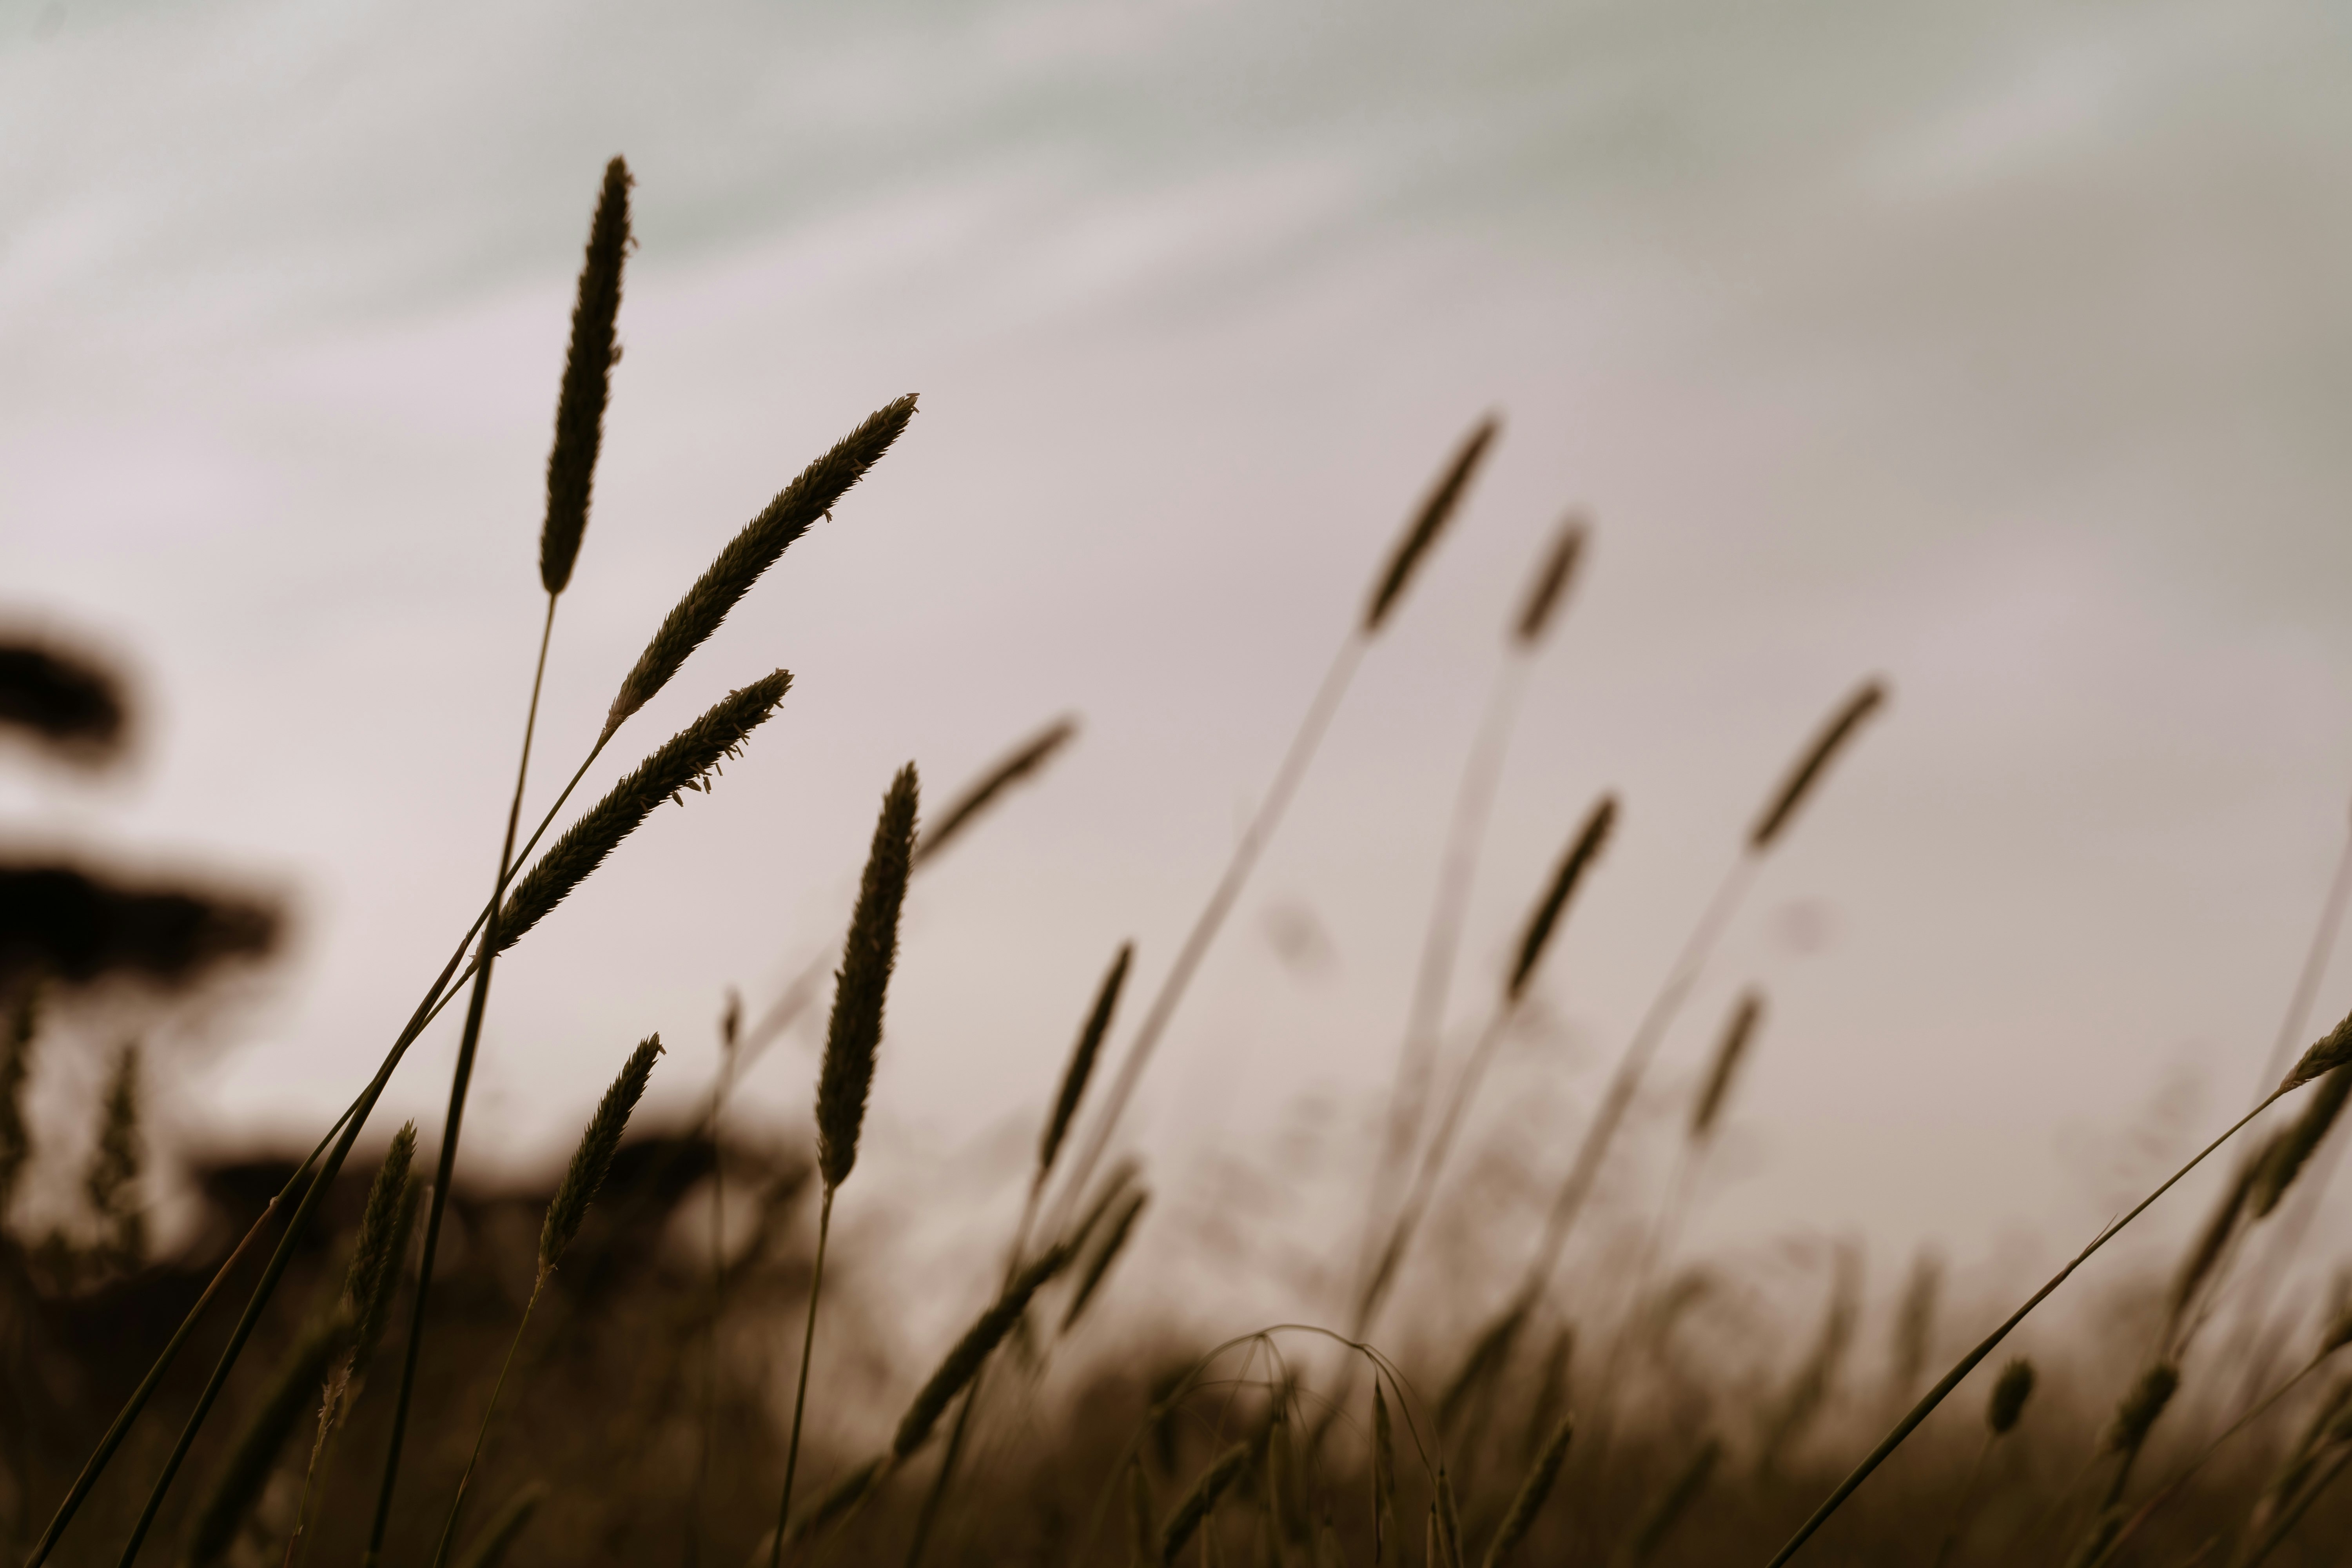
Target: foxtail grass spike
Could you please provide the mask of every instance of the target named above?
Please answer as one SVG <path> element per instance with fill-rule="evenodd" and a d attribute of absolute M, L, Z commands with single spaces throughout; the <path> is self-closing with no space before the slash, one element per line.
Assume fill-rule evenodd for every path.
<path fill-rule="evenodd" d="M 645 1090 L 654 1061 L 664 1051 L 657 1033 L 639 1043 L 601 1100 L 586 1128 L 545 1216 L 539 1249 L 539 1269 L 542 1278 L 553 1270 L 581 1227 L 588 1209 L 604 1182 L 632 1112 Z"/>
<path fill-rule="evenodd" d="M 587 521 L 612 370 L 620 356 L 614 339 L 625 255 L 631 244 L 629 207 L 630 175 L 624 160 L 616 156 L 607 164 L 579 279 L 570 341 L 547 472 L 547 509 L 541 542 L 541 576 L 547 594 L 561 595 L 569 584 Z"/>
<path fill-rule="evenodd" d="M 186 1561 L 194 1568 L 204 1568 L 225 1558 L 275 1468 L 278 1458 L 298 1423 L 310 1409 L 331 1363 L 347 1340 L 350 1322 L 338 1312 L 311 1321 L 280 1364 L 195 1511 L 186 1542 Z"/>
<path fill-rule="evenodd" d="M 1762 994 L 1751 988 L 1741 994 L 1720 1040 L 1707 1077 L 1694 1108 L 1689 1136 L 1694 1143 L 1708 1139 L 1724 1108 L 1730 1089 L 1763 1014 Z"/>
<path fill-rule="evenodd" d="M 1561 1418 L 1525 1478 L 1484 1559 L 1484 1568 L 1500 1568 L 1526 1537 L 1554 1487 L 1568 1453 L 1574 1428 L 1574 1419 L 1572 1415 Z"/>
<path fill-rule="evenodd" d="M 1821 731 L 1809 750 L 1797 763 L 1751 831 L 1749 841 L 1751 851 L 1760 855 L 1772 846 L 1839 752 L 1847 744 L 1859 726 L 1887 700 L 1885 684 L 1874 679 L 1864 682 Z"/>
<path fill-rule="evenodd" d="M 734 537 L 671 611 L 625 679 L 612 705 L 603 733 L 607 738 L 662 688 L 692 652 L 717 629 L 732 607 L 787 548 L 832 507 L 888 450 L 913 416 L 917 399 L 910 394 L 885 405 L 801 473 Z"/>
<path fill-rule="evenodd" d="M 1001 760 L 952 800 L 917 844 L 912 858 L 919 866 L 941 851 L 1002 794 L 1040 770 L 1077 734 L 1077 720 L 1066 717 L 1056 721 Z"/>
<path fill-rule="evenodd" d="M 903 1462 L 921 1447 L 955 1396 L 969 1385 L 983 1363 L 1025 1312 L 1033 1296 L 1066 1267 L 1069 1254 L 1057 1247 L 1022 1271 L 1000 1296 L 967 1330 L 908 1407 L 893 1438 L 893 1462 Z"/>
<path fill-rule="evenodd" d="M 1125 1247 L 1150 1198 L 1147 1191 L 1133 1194 L 1121 1207 L 1100 1245 L 1095 1248 L 1071 1298 L 1061 1327 L 1064 1332 L 1071 1329 L 1095 1296 L 1114 1262 Z"/>
<path fill-rule="evenodd" d="M 2147 1367 L 2121 1403 L 2103 1439 L 2106 1453 L 2136 1453 L 2144 1444 L 2156 1421 L 2160 1417 L 2179 1385 L 2179 1373 L 2177 1365 L 2161 1361 Z"/>
<path fill-rule="evenodd" d="M 2271 1144 L 2268 1156 L 2261 1161 L 2253 1190 L 2252 1210 L 2257 1218 L 2266 1217 L 2275 1209 L 2313 1152 L 2324 1141 L 2352 1091 L 2352 1064 L 2328 1068 L 2302 1113 Z"/>
<path fill-rule="evenodd" d="M 529 1525 L 548 1494 L 545 1485 L 533 1481 L 520 1488 L 482 1531 L 468 1553 L 459 1561 L 458 1568 L 498 1568 Z"/>
<path fill-rule="evenodd" d="M 1545 898 L 1531 915 L 1522 937 L 1519 952 L 1507 987 L 1507 997 L 1517 1003 L 1534 974 L 1563 910 L 1580 879 L 1604 847 L 1616 814 L 1615 797 L 1605 795 L 1594 806 L 1559 865 Z"/>
<path fill-rule="evenodd" d="M 1092 1007 L 1075 1045 L 1052 1113 L 1042 1135 L 1036 1178 L 1041 1184 L 1051 1171 L 1090 1077 L 1129 971 L 1133 951 L 1132 942 L 1122 944 L 1100 984 Z"/>
<path fill-rule="evenodd" d="M 559 838 L 513 887 L 497 920 L 498 951 L 509 949 L 592 872 L 663 800 L 678 799 L 687 790 L 708 791 L 709 779 L 723 761 L 737 755 L 750 733 L 771 715 L 791 686 L 791 675 L 781 668 L 724 698 L 638 765 Z"/>
<path fill-rule="evenodd" d="M 1362 628 L 1366 637 L 1378 633 L 1416 571 L 1455 510 L 1482 458 L 1499 430 L 1499 421 L 1490 415 L 1473 428 L 1396 544 L 1392 554 L 1370 599 Z"/>
<path fill-rule="evenodd" d="M 1539 644 L 1571 586 L 1590 531 L 1583 518 L 1572 514 L 1556 531 L 1528 588 L 1514 627 L 1514 639 L 1525 648 Z"/>
<path fill-rule="evenodd" d="M 1171 1513 L 1160 1531 L 1159 1556 L 1165 1568 L 1171 1568 L 1180 1553 L 1224 1493 L 1245 1471 L 1252 1457 L 1252 1445 L 1244 1441 L 1229 1447 L 1206 1469 Z"/>
<path fill-rule="evenodd" d="M 344 1309 L 352 1324 L 352 1341 L 355 1362 L 363 1363 L 372 1354 L 386 1323 L 405 1253 L 405 1244 L 415 1207 L 416 1185 L 411 1176 L 417 1135 L 412 1121 L 397 1131 L 373 1182 L 355 1241 L 345 1284 Z"/>
<path fill-rule="evenodd" d="M 919 777 L 911 762 L 899 771 L 887 792 L 874 833 L 838 974 L 816 1098 L 819 1166 L 825 1187 L 837 1189 L 853 1169 L 882 1028 L 887 992 L 895 963 L 900 912 L 908 875 L 919 806 Z"/>
<path fill-rule="evenodd" d="M 2031 1360 L 2015 1357 L 2004 1366 L 1989 1398 L 1986 1419 L 1990 1434 L 1995 1437 L 2004 1436 L 2015 1428 L 2034 1389 L 2036 1379 L 2035 1370 Z"/>

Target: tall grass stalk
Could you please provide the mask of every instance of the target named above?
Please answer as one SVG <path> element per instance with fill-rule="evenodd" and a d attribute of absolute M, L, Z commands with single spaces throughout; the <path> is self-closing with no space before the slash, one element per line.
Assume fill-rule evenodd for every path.
<path fill-rule="evenodd" d="M 1768 1563 L 1769 1568 L 1788 1563 L 1845 1501 L 2008 1334 L 2086 1261 L 2212 1154 L 2286 1094 L 2352 1060 L 2352 1016 L 2314 1045 L 2273 1091 L 2212 1141 L 2136 1205 L 2101 1229 L 2089 1243 L 1989 1335 L 1958 1362 L 1840 1484 Z"/>
<path fill-rule="evenodd" d="M 916 840 L 919 783 L 912 763 L 900 770 L 884 798 L 845 942 L 816 1094 L 817 1152 L 823 1194 L 790 1436 L 770 1565 L 780 1565 L 790 1518 L 833 1206 L 836 1192 L 854 1167 L 882 1027 L 887 988 L 896 960 L 899 921 Z"/>
<path fill-rule="evenodd" d="M 1413 1149 L 1419 1142 L 1470 895 L 1508 748 L 1521 710 L 1534 659 L 1572 581 L 1587 532 L 1583 522 L 1573 518 L 1562 522 L 1539 562 L 1513 626 L 1456 791 L 1439 868 L 1439 878 L 1415 972 L 1382 1145 L 1372 1174 L 1359 1277 L 1373 1268 L 1381 1219 L 1389 1215 Z"/>
<path fill-rule="evenodd" d="M 1066 1213 L 1091 1179 L 1161 1037 L 1310 765 L 1371 640 L 1377 636 L 1454 514 L 1500 426 L 1491 416 L 1473 427 L 1396 543 L 1360 621 L 1347 632 L 1290 742 L 1270 786 L 1234 848 L 1220 879 L 1193 923 L 1129 1045 L 1121 1066 L 1093 1120 L 1092 1130 L 1065 1177 L 1063 1208 Z"/>

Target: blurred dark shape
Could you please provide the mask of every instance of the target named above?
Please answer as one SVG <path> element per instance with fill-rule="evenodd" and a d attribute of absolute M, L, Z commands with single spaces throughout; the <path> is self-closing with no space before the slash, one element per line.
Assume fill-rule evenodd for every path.
<path fill-rule="evenodd" d="M 77 985 L 118 977 L 134 977 L 170 985 L 186 984 L 228 961 L 264 958 L 277 947 L 284 924 L 278 909 L 246 894 L 190 887 L 131 888 L 65 865 L 0 865 L 0 985 L 34 974 Z"/>
<path fill-rule="evenodd" d="M 28 731 L 62 757 L 87 765 L 106 765 L 121 757 L 127 729 L 128 707 L 121 679 L 83 655 L 41 645 L 20 635 L 0 638 L 0 723 Z"/>

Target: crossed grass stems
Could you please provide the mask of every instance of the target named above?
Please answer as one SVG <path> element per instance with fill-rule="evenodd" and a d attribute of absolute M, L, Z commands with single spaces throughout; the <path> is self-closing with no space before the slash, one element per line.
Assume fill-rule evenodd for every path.
<path fill-rule="evenodd" d="M 791 678 L 781 669 L 730 694 L 625 776 L 519 879 L 516 875 L 620 728 L 663 688 L 771 565 L 886 454 L 913 416 L 912 395 L 885 405 L 802 473 L 740 531 L 665 619 L 616 692 L 601 731 L 520 850 L 516 847 L 556 608 L 576 565 L 590 510 L 630 234 L 628 169 L 617 157 L 607 167 L 585 250 L 551 452 L 539 563 L 546 605 L 517 773 L 490 895 L 364 1087 L 239 1241 L 92 1453 L 26 1561 L 44 1563 L 225 1282 L 291 1200 L 284 1229 L 142 1509 L 119 1560 L 130 1565 L 319 1205 L 410 1046 L 465 987 L 468 996 L 433 1182 L 410 1176 L 415 1134 L 404 1129 L 375 1183 L 340 1310 L 306 1329 L 294 1384 L 327 1390 L 287 1562 L 297 1562 L 310 1489 L 384 1319 L 415 1209 L 425 1208 L 421 1257 L 365 1561 L 377 1563 L 393 1514 L 407 1416 L 428 1331 L 435 1258 L 496 964 L 665 801 L 702 791 L 784 698 Z M 1006 759 L 922 835 L 911 763 L 887 793 L 841 956 L 817 1091 L 818 1233 L 771 1565 L 793 1544 L 830 1542 L 887 1480 L 924 1451 L 952 1407 L 956 1419 L 918 1517 L 908 1563 L 920 1563 L 995 1353 L 1027 1324 L 1039 1292 L 1076 1270 L 1059 1335 L 1067 1335 L 1132 1234 L 1150 1197 L 1129 1161 L 1096 1180 L 1140 1079 L 1303 779 L 1363 658 L 1455 513 L 1500 429 L 1491 416 L 1474 427 L 1411 519 L 1344 637 L 1270 784 L 1077 1137 L 1082 1105 L 1129 973 L 1132 949 L 1121 947 L 1084 1023 L 1049 1116 L 998 1292 L 915 1397 L 887 1449 L 796 1516 L 792 1508 L 834 1201 L 855 1164 L 908 878 L 1002 791 L 1034 772 L 1072 735 L 1066 721 Z M 1529 667 L 1573 582 L 1587 529 L 1573 517 L 1552 536 L 1525 594 L 1455 805 L 1370 1203 L 1349 1335 L 1287 1324 L 1221 1345 L 1153 1407 L 1161 1417 L 1232 1348 L 1278 1363 L 1277 1333 L 1320 1334 L 1371 1372 L 1375 1561 L 1401 1550 L 1390 1406 L 1392 1394 L 1429 1479 L 1428 1562 L 1464 1568 L 1468 1548 L 1444 1457 L 1425 1446 L 1407 1383 L 1370 1338 L 1441 1183 L 1455 1137 L 1576 890 L 1601 857 L 1618 808 L 1605 796 L 1584 819 L 1525 923 L 1515 963 L 1429 1128 L 1423 1125 L 1470 879 Z M 2076 1555 L 2081 1565 L 2106 1563 L 2196 1467 L 2129 1514 L 2123 1506 L 2133 1461 L 2179 1383 L 2178 1359 L 2209 1311 L 2210 1279 L 2252 1210 L 2267 1215 L 2322 1142 L 2352 1082 L 2352 1017 L 2305 1050 L 2275 1088 L 2146 1198 L 2116 1219 L 1928 1390 L 1769 1563 L 1784 1564 L 2038 1304 L 2203 1161 L 2298 1088 L 2323 1083 L 2306 1113 L 2249 1160 L 2183 1267 L 2160 1352 L 2127 1396 L 2103 1449 L 2116 1461 L 2106 1500 Z M 1841 705 L 1770 796 L 1630 1039 L 1555 1195 L 1520 1285 L 1488 1320 L 1443 1403 L 1441 1427 L 1496 1374 L 1532 1317 L 1652 1061 L 1771 851 L 1886 692 L 1874 679 Z M 1332 1425 L 1346 1416 L 1345 1384 L 1309 1418 L 1302 1383 L 1287 1367 L 1267 1381 L 1272 1414 L 1255 1439 L 1226 1448 L 1156 1525 L 1141 1467 L 1123 1464 L 1137 1554 L 1171 1563 L 1245 1472 L 1263 1472 L 1271 1527 L 1303 1549 L 1313 1527 L 1293 1507 Z M 648 1037 L 598 1108 L 547 1218 L 534 1287 L 513 1344 L 592 1200 L 661 1047 Z M 2352 1458 L 2352 1395 L 2337 1396 L 2264 1500 L 2240 1563 L 2267 1556 Z M 1565 1412 L 1546 1434 L 1482 1561 L 1496 1568 L 1524 1540 L 1560 1473 L 1576 1424 Z M 728 1083 L 805 1007 L 825 966 L 821 956 L 746 1036 L 733 1024 L 708 1118 L 714 1140 Z M 1705 1487 L 1721 1449 L 1708 1441 L 1657 1499 L 1618 1556 L 1645 1562 Z M 438 1539 L 435 1566 L 445 1564 L 514 1352 L 510 1346 Z M 526 1490 L 482 1530 L 469 1563 L 494 1563 L 526 1525 L 539 1495 Z M 2352 1340 L 2352 1312 L 2318 1353 L 2216 1441 L 2218 1448 Z M 1717 1108 L 1759 1010 L 1744 1001 L 1702 1101 Z M 198 1531 L 235 1528 L 242 1447 L 199 1517 Z M 2016 1423 L 2021 1380 L 2014 1367 L 1996 1387 L 1987 1447 Z M 2284 1041 L 2308 1004 L 2316 969 L 2307 964 Z M 1714 1119 L 1702 1108 L 1691 1131 L 1696 1148 Z M 1327 1522 L 1316 1555 L 1337 1551 Z"/>

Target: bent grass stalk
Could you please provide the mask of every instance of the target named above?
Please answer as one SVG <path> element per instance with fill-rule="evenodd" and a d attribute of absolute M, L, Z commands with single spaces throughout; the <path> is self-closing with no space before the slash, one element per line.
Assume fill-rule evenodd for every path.
<path fill-rule="evenodd" d="M 1769 1561 L 1766 1568 L 1777 1568 L 1790 1561 L 1868 1478 L 1990 1352 L 2046 1298 L 2056 1291 L 2074 1271 L 2212 1154 L 2285 1095 L 2312 1079 L 2352 1061 L 2352 1016 L 2347 1018 L 2310 1048 L 2277 1089 L 2222 1132 L 2130 1210 L 2110 1223 L 2009 1317 L 1964 1357 L 1911 1409 L 1817 1509 Z"/>
<path fill-rule="evenodd" d="M 1454 514 L 1500 425 L 1491 416 L 1473 428 L 1396 544 L 1360 622 L 1348 632 L 1291 741 L 1271 784 L 1231 854 L 1223 872 L 1180 949 L 1128 1047 L 1128 1051 L 1064 1184 L 1064 1211 L 1091 1179 L 1161 1037 L 1309 766 L 1365 653 Z"/>

